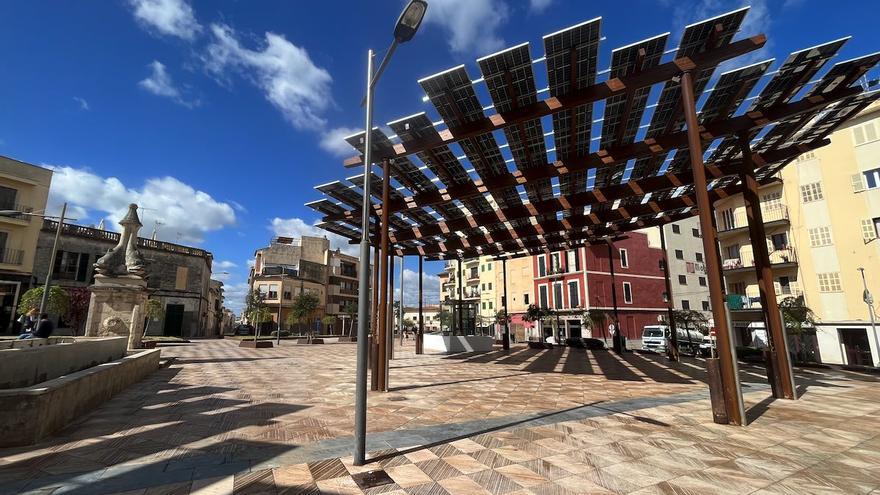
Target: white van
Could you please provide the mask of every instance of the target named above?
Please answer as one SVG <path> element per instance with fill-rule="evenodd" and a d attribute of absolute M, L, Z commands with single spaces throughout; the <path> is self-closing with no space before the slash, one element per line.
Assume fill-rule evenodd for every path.
<path fill-rule="evenodd" d="M 669 326 L 664 325 L 651 325 L 643 327 L 642 340 L 642 350 L 651 351 L 661 353 L 665 353 L 667 348 L 667 340 L 670 336 Z M 700 345 L 703 341 L 703 336 L 701 332 L 694 330 L 688 330 L 677 328 L 678 346 L 681 353 L 691 355 L 695 355 Z"/>

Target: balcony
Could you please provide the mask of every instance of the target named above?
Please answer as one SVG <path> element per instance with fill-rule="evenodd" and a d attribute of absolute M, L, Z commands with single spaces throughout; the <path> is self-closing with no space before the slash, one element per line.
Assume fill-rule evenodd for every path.
<path fill-rule="evenodd" d="M 19 204 L 5 204 L 0 206 L 0 221 L 16 224 L 25 224 L 30 223 L 32 216 L 27 214 L 32 212 L 34 208 Z"/>
<path fill-rule="evenodd" d="M 719 215 L 719 223 L 718 236 L 721 238 L 744 232 L 748 232 L 748 222 L 746 213 L 744 209 L 740 209 L 733 214 L 732 223 L 730 218 L 723 215 Z M 785 205 L 781 205 L 768 208 L 761 208 L 765 230 L 778 226 L 789 225 L 790 221 L 788 209 Z"/>
<path fill-rule="evenodd" d="M 754 294 L 749 294 L 745 295 L 739 294 L 727 294 L 727 301 L 731 309 L 761 309 L 760 296 L 756 291 Z M 777 302 L 789 297 L 803 297 L 803 291 L 794 283 L 788 286 L 780 286 L 777 284 L 775 294 L 776 292 Z"/>
<path fill-rule="evenodd" d="M 335 267 L 330 267 L 330 276 L 343 277 L 355 279 L 358 277 L 357 270 L 349 267 L 337 267 L 333 266 Z"/>
<path fill-rule="evenodd" d="M 739 258 L 734 258 L 724 259 L 722 265 L 725 272 L 729 274 L 744 273 L 753 270 L 755 265 L 754 256 L 752 252 L 743 250 Z M 769 260 L 774 269 L 792 268 L 797 266 L 797 255 L 794 248 L 775 249 L 769 253 Z"/>
<path fill-rule="evenodd" d="M 2 259 L 0 259 L 0 264 L 15 265 L 20 265 L 23 263 L 23 259 L 24 251 L 19 249 L 3 249 L 2 252 Z"/>

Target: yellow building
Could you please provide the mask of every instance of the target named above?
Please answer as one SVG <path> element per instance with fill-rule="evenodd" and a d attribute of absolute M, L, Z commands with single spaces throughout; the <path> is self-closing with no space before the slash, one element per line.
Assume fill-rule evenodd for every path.
<path fill-rule="evenodd" d="M 31 286 L 35 255 L 42 222 L 41 218 L 27 215 L 22 213 L 43 213 L 46 207 L 53 171 L 6 157 L 0 156 L 0 296 L 2 303 L 0 310 L 0 332 L 12 332 L 12 323 L 15 319 L 15 310 L 20 294 Z"/>
<path fill-rule="evenodd" d="M 880 298 L 880 243 L 877 239 L 880 228 L 880 103 L 875 103 L 830 135 L 831 145 L 800 156 L 780 173 L 780 182 L 762 187 L 759 191 L 776 291 L 780 300 L 786 297 L 802 297 L 818 318 L 817 333 L 818 349 L 822 361 L 829 363 L 870 365 L 880 363 L 880 337 L 871 325 L 868 306 L 863 299 L 863 279 L 859 269 L 863 267 L 868 290 Z M 716 216 L 728 295 L 740 295 L 745 306 L 759 305 L 752 253 L 741 195 L 716 202 Z"/>

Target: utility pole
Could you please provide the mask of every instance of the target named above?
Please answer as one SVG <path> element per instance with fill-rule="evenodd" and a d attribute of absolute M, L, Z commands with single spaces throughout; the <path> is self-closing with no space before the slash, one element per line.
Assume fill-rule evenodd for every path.
<path fill-rule="evenodd" d="M 862 266 L 858 268 L 861 274 L 864 289 L 863 294 L 863 300 L 868 307 L 869 316 L 875 341 L 875 347 L 880 354 L 880 339 L 878 336 L 875 319 L 875 315 L 873 305 L 873 297 L 866 283 L 865 270 Z"/>
<path fill-rule="evenodd" d="M 62 207 L 61 215 L 59 217 L 53 244 L 49 265 L 47 268 L 47 273 L 40 305 L 38 319 L 45 311 L 48 300 L 51 280 L 53 275 L 53 271 L 57 254 L 60 237 L 63 228 L 67 207 L 67 203 L 65 202 Z"/>

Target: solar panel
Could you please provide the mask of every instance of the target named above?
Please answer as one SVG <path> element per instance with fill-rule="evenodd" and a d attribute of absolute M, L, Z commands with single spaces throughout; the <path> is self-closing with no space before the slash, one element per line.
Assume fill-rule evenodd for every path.
<path fill-rule="evenodd" d="M 341 215 L 350 210 L 348 210 L 335 203 L 332 202 L 326 199 L 322 199 L 306 203 L 305 205 L 324 215 Z"/>
<path fill-rule="evenodd" d="M 851 85 L 880 62 L 880 51 L 876 53 L 860 57 L 835 64 L 823 78 L 807 92 L 807 97 L 819 94 L 825 94 L 834 90 L 840 87 L 847 87 Z"/>
<path fill-rule="evenodd" d="M 362 195 L 354 190 L 349 186 L 339 181 L 335 181 L 333 182 L 317 186 L 316 189 L 329 196 L 334 198 L 343 203 L 355 209 L 360 209 L 362 206 Z"/>
<path fill-rule="evenodd" d="M 550 97 L 563 96 L 573 90 L 584 88 L 595 84 L 600 36 L 601 18 L 597 18 L 543 37 Z M 593 113 L 591 104 L 577 105 L 567 111 L 553 114 L 552 121 L 556 158 L 565 161 L 569 156 L 585 155 L 589 153 Z M 573 174 L 567 174 L 560 178 L 560 192 L 565 196 L 585 189 L 587 175 L 586 171 L 579 171 Z M 583 208 L 565 214 L 581 214 Z"/>

